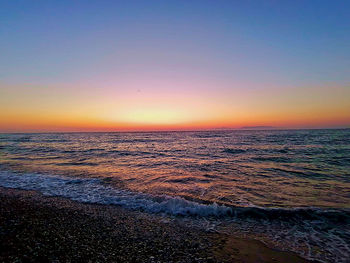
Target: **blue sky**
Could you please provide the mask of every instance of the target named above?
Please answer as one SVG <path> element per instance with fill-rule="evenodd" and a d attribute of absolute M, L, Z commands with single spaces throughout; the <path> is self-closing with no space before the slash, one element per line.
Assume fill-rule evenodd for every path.
<path fill-rule="evenodd" d="M 246 118 L 250 118 L 273 103 L 295 105 L 302 104 L 322 108 L 321 101 L 331 99 L 324 111 L 337 113 L 334 105 L 349 94 L 350 72 L 350 1 L 305 1 L 0 1 L 0 81 L 3 103 L 19 106 L 10 99 L 17 96 L 33 96 L 28 103 L 28 110 L 34 105 L 55 104 L 55 94 L 60 94 L 64 97 L 79 98 L 99 96 L 109 98 L 113 96 L 140 108 L 147 106 L 148 101 L 139 97 L 137 102 L 132 100 L 139 95 L 135 91 L 146 91 L 149 97 L 157 97 L 159 101 L 154 103 L 158 105 L 169 103 L 174 105 L 191 96 L 192 108 L 209 106 L 211 97 L 216 103 L 217 115 L 226 115 L 225 124 L 243 99 L 247 102 Z M 349 105 L 343 102 L 341 111 L 344 115 Z M 183 94 L 176 102 L 171 101 L 174 95 Z M 259 97 L 263 96 L 266 103 L 260 106 Z M 286 114 L 291 117 L 291 105 Z M 268 100 L 276 94 L 276 101 Z M 323 94 L 315 99 L 312 94 Z M 114 112 L 126 112 L 119 108 Z M 267 112 L 263 120 L 269 120 Z M 10 107 L 2 111 L 13 111 Z M 225 105 L 221 112 L 220 105 Z M 91 103 L 87 100 L 80 102 Z"/>
<path fill-rule="evenodd" d="M 119 65 L 118 59 L 131 52 L 136 54 L 128 56 L 128 63 L 134 65 L 155 62 L 151 57 L 156 57 L 160 68 L 169 67 L 180 60 L 183 67 L 202 67 L 203 72 L 216 71 L 212 74 L 236 74 L 248 78 L 274 78 L 278 81 L 294 84 L 329 82 L 349 83 L 350 61 L 350 3 L 346 1 L 1 1 L 0 45 L 1 51 L 0 59 L 1 79 L 11 82 L 49 82 L 91 73 Z M 107 59 L 111 55 L 115 60 Z M 172 53 L 166 56 L 161 53 Z"/>

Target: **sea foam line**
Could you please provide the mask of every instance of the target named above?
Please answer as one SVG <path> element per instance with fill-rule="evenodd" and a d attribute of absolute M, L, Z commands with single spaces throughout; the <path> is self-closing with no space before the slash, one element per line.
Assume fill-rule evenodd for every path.
<path fill-rule="evenodd" d="M 317 259 L 323 262 L 329 262 L 336 261 L 345 263 L 350 254 L 349 245 L 349 232 L 346 227 L 349 223 L 349 210 L 338 211 L 319 209 L 274 209 L 254 207 L 231 207 L 215 204 L 202 204 L 179 197 L 161 196 L 154 196 L 143 193 L 137 193 L 112 187 L 103 183 L 100 178 L 75 178 L 29 173 L 21 174 L 8 171 L 0 171 L 0 186 L 10 188 L 38 191 L 47 196 L 56 196 L 68 198 L 72 200 L 87 203 L 92 203 L 112 205 L 118 205 L 130 209 L 135 209 L 153 213 L 161 213 L 171 215 L 210 217 L 211 216 L 226 216 L 240 218 L 242 230 L 246 224 L 249 230 L 254 225 L 254 231 L 261 231 L 269 233 L 278 240 L 283 239 L 296 240 L 296 247 L 292 244 L 285 244 L 291 250 L 301 254 L 298 248 L 299 240 L 304 240 L 307 245 L 317 243 L 326 244 L 326 250 L 328 254 L 313 254 L 310 250 L 308 255 L 300 254 L 303 256 L 310 259 Z M 290 224 L 283 224 L 284 228 L 280 229 L 280 224 L 289 218 L 293 219 L 294 223 Z M 264 219 L 261 221 L 251 221 L 247 218 Z M 333 231 L 326 231 L 330 226 Z M 325 225 L 329 227 L 321 229 Z M 267 225 L 262 223 L 268 221 Z"/>
<path fill-rule="evenodd" d="M 0 186 L 8 188 L 14 188 L 26 190 L 33 190 L 38 191 L 47 196 L 56 196 L 68 198 L 72 200 L 87 203 L 91 203 L 113 205 L 118 205 L 126 208 L 146 211 L 152 213 L 165 213 L 171 215 L 217 216 L 224 216 L 232 213 L 232 209 L 223 205 L 219 205 L 215 203 L 211 204 L 202 204 L 195 202 L 186 200 L 180 197 L 172 197 L 165 195 L 155 197 L 144 193 L 137 193 L 125 190 L 117 189 L 107 185 L 103 184 L 102 180 L 97 178 L 73 178 L 30 173 L 20 174 L 8 171 L 0 171 Z"/>

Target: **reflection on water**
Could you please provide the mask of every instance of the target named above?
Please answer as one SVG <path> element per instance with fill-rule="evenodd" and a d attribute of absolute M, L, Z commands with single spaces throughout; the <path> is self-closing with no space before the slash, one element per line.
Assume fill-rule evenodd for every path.
<path fill-rule="evenodd" d="M 181 215 L 191 225 L 206 225 L 219 231 L 251 236 L 279 248 L 293 251 L 307 258 L 320 260 L 324 262 L 348 262 L 350 253 L 350 130 L 291 130 L 287 131 L 218 131 L 194 132 L 101 133 L 17 134 L 0 134 L 0 186 L 40 191 L 42 194 L 66 197 L 77 201 L 116 205 L 171 217 Z"/>
<path fill-rule="evenodd" d="M 112 133 L 69 133 L 47 134 L 0 134 L 0 170 L 71 176 L 103 178 L 105 183 L 122 189 L 153 194 L 166 194 L 172 196 L 180 196 L 190 200 L 199 200 L 239 206 L 288 207 L 325 207 L 342 208 L 350 206 L 350 130 L 291 130 L 287 131 L 228 131 L 172 132 Z"/>

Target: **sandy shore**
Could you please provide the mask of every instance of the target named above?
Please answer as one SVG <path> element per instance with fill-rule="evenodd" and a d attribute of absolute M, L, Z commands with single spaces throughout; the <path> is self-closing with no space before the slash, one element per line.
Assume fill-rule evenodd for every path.
<path fill-rule="evenodd" d="M 309 262 L 294 254 L 270 249 L 260 242 L 217 233 L 213 233 L 187 227 L 174 221 L 166 221 L 157 216 L 153 216 L 112 206 L 84 204 L 56 197 L 45 197 L 35 192 L 0 188 L 0 262 L 245 262 L 249 263 L 258 262 Z"/>

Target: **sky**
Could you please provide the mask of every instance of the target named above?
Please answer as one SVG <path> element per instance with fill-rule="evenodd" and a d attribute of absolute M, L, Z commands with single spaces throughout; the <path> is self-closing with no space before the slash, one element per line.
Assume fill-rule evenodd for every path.
<path fill-rule="evenodd" d="M 0 4 L 0 132 L 87 131 L 206 129 L 237 128 L 244 126 L 270 126 L 282 128 L 345 128 L 350 126 L 350 1 L 301 1 L 207 1 L 203 0 L 153 1 L 46 1 L 2 0 Z"/>

